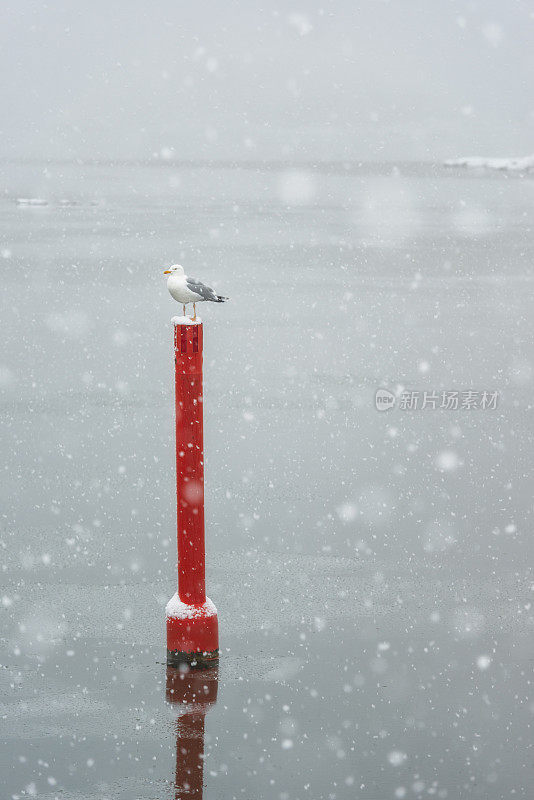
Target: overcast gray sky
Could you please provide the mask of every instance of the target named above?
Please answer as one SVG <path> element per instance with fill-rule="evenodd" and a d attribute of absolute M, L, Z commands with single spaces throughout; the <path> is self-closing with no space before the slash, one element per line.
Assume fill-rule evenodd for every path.
<path fill-rule="evenodd" d="M 19 0 L 3 4 L 0 57 L 2 108 L 0 155 L 10 157 L 150 158 L 155 153 L 178 158 L 401 159 L 438 159 L 460 155 L 513 155 L 534 152 L 534 3 L 515 0 L 365 0 L 330 2 L 199 2 L 127 0 L 81 2 L 77 0 L 52 0 L 48 3 Z"/>

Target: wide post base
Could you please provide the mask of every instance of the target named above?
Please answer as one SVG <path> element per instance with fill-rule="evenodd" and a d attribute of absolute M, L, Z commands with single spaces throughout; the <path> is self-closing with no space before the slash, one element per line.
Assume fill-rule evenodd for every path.
<path fill-rule="evenodd" d="M 167 644 L 167 665 L 174 666 L 187 665 L 191 667 L 204 667 L 211 666 L 217 663 L 219 654 L 217 609 L 208 597 L 204 603 L 197 605 L 189 605 L 181 601 L 176 593 L 166 606 Z"/>

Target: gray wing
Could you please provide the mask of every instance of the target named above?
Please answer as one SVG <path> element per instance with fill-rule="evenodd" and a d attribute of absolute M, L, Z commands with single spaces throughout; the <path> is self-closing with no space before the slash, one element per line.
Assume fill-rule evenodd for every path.
<path fill-rule="evenodd" d="M 203 300 L 210 301 L 217 301 L 218 297 L 214 290 L 196 279 L 191 277 L 187 277 L 186 280 L 187 287 L 192 291 L 196 293 L 201 296 Z"/>

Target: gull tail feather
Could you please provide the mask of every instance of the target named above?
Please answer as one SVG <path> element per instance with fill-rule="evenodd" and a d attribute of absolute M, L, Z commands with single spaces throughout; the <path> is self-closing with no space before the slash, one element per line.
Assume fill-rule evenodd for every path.
<path fill-rule="evenodd" d="M 224 296 L 221 296 L 217 295 L 216 298 L 215 302 L 225 302 L 229 300 L 229 298 Z"/>

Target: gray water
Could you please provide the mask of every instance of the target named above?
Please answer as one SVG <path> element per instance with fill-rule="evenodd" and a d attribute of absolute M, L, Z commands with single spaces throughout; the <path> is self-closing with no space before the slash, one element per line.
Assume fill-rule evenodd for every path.
<path fill-rule="evenodd" d="M 45 163 L 1 163 L 2 348 L 0 367 L 3 471 L 0 488 L 3 588 L 1 645 L 3 798 L 174 798 L 200 795 L 175 782 L 176 749 L 188 726 L 166 696 L 164 605 L 175 590 L 172 315 L 179 310 L 166 291 L 163 267 L 176 262 L 232 299 L 228 304 L 201 306 L 205 340 L 205 424 L 208 593 L 219 610 L 221 649 L 217 702 L 210 705 L 205 722 L 204 797 L 297 800 L 530 797 L 532 793 L 532 552 L 533 231 L 534 179 L 413 164 L 313 164 Z M 477 408 L 440 409 L 442 392 L 474 392 Z M 402 409 L 402 392 L 437 393 L 436 408 Z M 397 395 L 395 409 L 377 412 L 374 393 L 382 387 Z M 497 393 L 496 407 L 481 408 L 483 392 Z M 31 197 L 47 205 L 19 203 Z"/>

